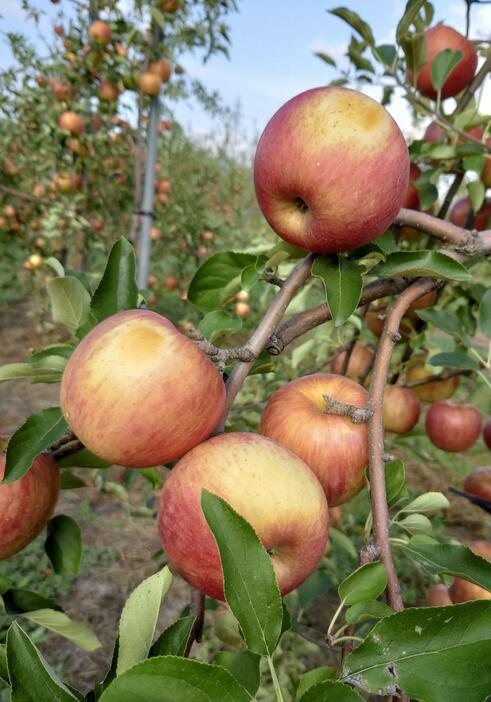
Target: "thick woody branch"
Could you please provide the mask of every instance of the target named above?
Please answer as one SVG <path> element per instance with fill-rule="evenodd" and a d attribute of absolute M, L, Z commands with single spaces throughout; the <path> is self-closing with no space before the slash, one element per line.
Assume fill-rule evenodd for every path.
<path fill-rule="evenodd" d="M 316 254 L 308 254 L 303 260 L 298 263 L 283 284 L 259 325 L 244 347 L 252 353 L 253 359 L 257 358 L 265 347 L 268 341 L 280 322 L 290 302 L 300 288 L 310 275 L 311 268 Z M 254 359 L 246 362 L 239 361 L 233 369 L 227 382 L 227 393 L 224 413 L 215 431 L 223 431 L 226 420 L 234 400 L 254 363 Z"/>
<path fill-rule="evenodd" d="M 187 334 L 205 354 L 209 356 L 212 361 L 222 368 L 228 360 L 239 360 L 245 362 L 254 361 L 255 357 L 252 351 L 245 347 L 238 347 L 229 349 L 217 347 L 206 339 L 201 332 L 192 325 L 188 325 Z"/>
<path fill-rule="evenodd" d="M 391 607 L 396 610 L 403 609 L 400 586 L 392 557 L 389 539 L 389 513 L 386 493 L 384 463 L 384 433 L 383 412 L 384 392 L 387 381 L 394 344 L 399 334 L 399 328 L 402 318 L 411 304 L 422 296 L 441 285 L 440 281 L 429 279 L 420 279 L 412 284 L 396 301 L 389 309 L 386 317 L 384 330 L 379 343 L 376 355 L 371 385 L 369 391 L 369 406 L 374 412 L 368 423 L 369 459 L 370 482 L 373 520 L 373 530 L 376 543 L 380 549 L 382 560 L 386 568 L 388 577 L 388 600 Z"/>
<path fill-rule="evenodd" d="M 323 397 L 326 403 L 326 407 L 325 412 L 329 414 L 335 414 L 341 416 L 345 416 L 350 418 L 353 424 L 359 424 L 368 422 L 373 413 L 372 409 L 357 407 L 336 399 L 328 394 L 324 394 Z"/>

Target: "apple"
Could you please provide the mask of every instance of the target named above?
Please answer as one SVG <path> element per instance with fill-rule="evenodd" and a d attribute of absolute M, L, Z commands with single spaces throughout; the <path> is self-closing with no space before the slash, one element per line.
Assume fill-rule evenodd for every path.
<path fill-rule="evenodd" d="M 343 518 L 342 506 L 335 506 L 330 508 L 329 509 L 329 523 L 331 527 L 337 527 L 341 522 Z"/>
<path fill-rule="evenodd" d="M 313 571 L 326 550 L 328 533 L 328 509 L 321 485 L 302 460 L 288 450 L 265 437 L 250 433 L 233 432 L 214 437 L 194 448 L 174 467 L 166 481 L 161 495 L 158 521 L 161 541 L 166 556 L 172 568 L 203 593 L 218 599 L 224 600 L 222 568 L 218 548 L 201 509 L 201 494 L 204 489 L 219 496 L 251 524 L 264 546 L 270 553 L 281 593 L 286 594 L 300 585 Z"/>
<path fill-rule="evenodd" d="M 410 209 L 419 209 L 420 205 L 419 192 L 413 183 L 422 175 L 422 172 L 416 164 L 412 163 L 410 164 L 409 183 L 401 206 Z"/>
<path fill-rule="evenodd" d="M 160 193 L 157 194 L 157 201 L 161 204 L 167 204 L 169 200 L 168 194 L 160 192 Z"/>
<path fill-rule="evenodd" d="M 172 188 L 172 184 L 171 181 L 165 179 L 163 180 L 159 180 L 157 181 L 155 186 L 158 193 L 167 193 L 171 192 Z"/>
<path fill-rule="evenodd" d="M 485 155 L 485 159 L 482 171 L 481 172 L 481 179 L 486 189 L 487 188 L 491 188 L 491 155 L 489 152 Z M 488 138 L 486 142 L 489 148 L 491 146 L 491 138 Z"/>
<path fill-rule="evenodd" d="M 461 227 L 465 227 L 466 222 L 470 209 L 470 201 L 466 196 L 458 200 L 453 206 L 450 215 L 450 221 L 454 224 Z M 491 220 L 491 199 L 486 199 L 478 213 L 476 214 L 472 227 L 478 231 L 482 231 L 488 227 Z"/>
<path fill-rule="evenodd" d="M 36 253 L 30 255 L 27 259 L 30 265 L 31 269 L 35 270 L 41 267 L 43 263 L 43 258 L 40 254 Z"/>
<path fill-rule="evenodd" d="M 417 310 L 424 309 L 430 307 L 434 305 L 437 299 L 438 294 L 436 290 L 432 290 L 421 297 L 411 304 L 406 313 L 407 316 L 419 319 L 416 313 Z"/>
<path fill-rule="evenodd" d="M 435 402 L 448 399 L 452 397 L 459 386 L 460 380 L 460 376 L 453 376 L 453 377 L 441 380 L 436 379 L 433 381 L 419 385 L 412 388 L 420 399 L 427 402 Z M 424 361 L 417 360 L 410 364 L 407 370 L 406 377 L 407 383 L 413 384 L 426 379 L 432 377 L 432 373 L 425 366 Z"/>
<path fill-rule="evenodd" d="M 204 230 L 201 234 L 201 238 L 204 239 L 202 240 L 208 243 L 214 240 L 214 233 L 208 230 Z"/>
<path fill-rule="evenodd" d="M 455 578 L 449 590 L 451 598 L 454 604 L 465 602 L 472 600 L 486 600 L 491 599 L 491 592 L 475 584 L 460 578 Z M 477 540 L 469 544 L 469 548 L 477 555 L 491 562 L 491 542 L 482 540 Z"/>
<path fill-rule="evenodd" d="M 145 310 L 130 310 L 113 315 L 99 324 L 84 337 L 68 361 L 61 383 L 61 405 L 65 418 L 77 436 L 93 453 L 110 462 L 133 467 L 145 467 L 163 464 L 176 459 L 209 436 L 224 410 L 225 392 L 222 378 L 207 356 L 191 341 L 179 332 L 169 320 L 159 314 Z"/>
<path fill-rule="evenodd" d="M 185 71 L 184 67 L 178 64 L 176 64 L 174 68 L 174 70 L 175 74 L 179 75 L 184 73 Z"/>
<path fill-rule="evenodd" d="M 388 431 L 400 434 L 404 434 L 410 432 L 418 422 L 421 411 L 421 404 L 419 398 L 413 390 L 396 385 L 387 385 L 384 392 L 384 428 Z"/>
<path fill-rule="evenodd" d="M 208 250 L 205 246 L 201 245 L 199 245 L 196 250 L 196 253 L 198 257 L 204 257 L 208 255 Z"/>
<path fill-rule="evenodd" d="M 160 76 L 150 72 L 146 72 L 141 74 L 138 81 L 139 88 L 141 92 L 148 95 L 155 96 L 159 94 L 162 82 Z"/>
<path fill-rule="evenodd" d="M 478 409 L 472 405 L 449 400 L 441 400 L 432 405 L 426 416 L 426 433 L 434 445 L 447 452 L 460 452 L 471 448 L 477 440 L 481 432 L 482 424 L 482 418 Z"/>
<path fill-rule="evenodd" d="M 234 310 L 236 315 L 242 318 L 245 318 L 249 316 L 250 312 L 250 305 L 246 302 L 242 302 L 240 301 L 235 303 Z"/>
<path fill-rule="evenodd" d="M 178 281 L 176 277 L 171 275 L 164 277 L 164 287 L 169 290 L 175 290 L 178 286 Z"/>
<path fill-rule="evenodd" d="M 361 344 L 356 343 L 351 353 L 345 375 L 359 383 L 363 377 L 365 378 L 371 367 L 373 359 L 373 351 L 369 348 Z M 346 357 L 347 351 L 343 351 L 335 356 L 331 362 L 330 367 L 333 374 L 341 374 L 343 369 Z"/>
<path fill-rule="evenodd" d="M 106 80 L 103 80 L 99 85 L 97 92 L 99 99 L 104 102 L 114 102 L 118 99 L 119 93 L 119 89 L 117 85 Z"/>
<path fill-rule="evenodd" d="M 248 302 L 250 298 L 249 292 L 248 292 L 244 290 L 240 290 L 236 295 L 236 300 L 239 302 Z"/>
<path fill-rule="evenodd" d="M 444 83 L 441 92 L 441 97 L 446 98 L 457 95 L 472 81 L 477 67 L 477 52 L 472 43 L 456 30 L 441 23 L 425 31 L 425 41 L 427 56 L 427 61 L 419 71 L 416 77 L 416 86 L 423 95 L 429 98 L 436 99 L 437 95 L 431 80 L 431 66 L 435 57 L 444 50 L 449 49 L 454 52 L 462 51 L 462 58 L 452 71 Z"/>
<path fill-rule="evenodd" d="M 172 13 L 176 12 L 180 7 L 181 3 L 181 0 L 165 0 L 160 6 L 161 11 Z"/>
<path fill-rule="evenodd" d="M 423 137 L 425 141 L 435 144 L 443 144 L 446 140 L 447 133 L 444 127 L 440 126 L 436 121 L 432 121 L 426 129 Z"/>
<path fill-rule="evenodd" d="M 483 429 L 483 439 L 486 445 L 490 450 L 491 448 L 491 419 L 488 419 L 485 423 Z"/>
<path fill-rule="evenodd" d="M 467 476 L 463 484 L 464 491 L 477 496 L 485 500 L 491 501 L 491 469 L 490 465 L 485 467 L 477 467 Z"/>
<path fill-rule="evenodd" d="M 37 184 L 34 188 L 33 190 L 33 194 L 36 198 L 40 199 L 44 198 L 46 194 L 46 190 L 45 186 L 41 184 Z"/>
<path fill-rule="evenodd" d="M 147 283 L 149 287 L 153 287 L 157 284 L 158 280 L 156 276 L 152 274 L 150 274 L 147 279 Z"/>
<path fill-rule="evenodd" d="M 385 319 L 387 310 L 387 301 L 378 300 L 373 302 L 372 302 L 369 309 L 365 315 L 365 321 L 369 330 L 379 339 L 382 335 L 385 323 Z M 401 338 L 406 339 L 409 337 L 414 328 L 414 320 L 405 317 L 401 321 L 399 332 L 401 334 Z"/>
<path fill-rule="evenodd" d="M 320 87 L 301 93 L 283 105 L 268 123 L 258 143 L 254 167 L 254 176 L 257 199 L 267 221 L 280 237 L 301 248 L 320 253 L 333 253 L 351 250 L 368 243 L 386 230 L 401 208 L 408 187 L 409 159 L 405 138 L 396 123 L 384 107 L 360 92 L 340 87 Z"/>
<path fill-rule="evenodd" d="M 14 207 L 10 205 L 8 205 L 4 207 L 3 212 L 6 217 L 12 218 L 16 217 L 17 213 Z"/>
<path fill-rule="evenodd" d="M 162 132 L 171 130 L 173 125 L 173 121 L 171 120 L 161 120 L 159 124 L 159 131 Z"/>
<path fill-rule="evenodd" d="M 54 29 L 55 33 L 59 36 L 63 36 L 64 32 L 64 29 L 62 25 L 55 25 Z"/>
<path fill-rule="evenodd" d="M 54 460 L 46 455 L 40 455 L 35 458 L 29 471 L 21 478 L 13 483 L 5 484 L 0 484 L 0 560 L 6 559 L 22 550 L 44 529 L 52 515 L 59 495 L 60 485 L 59 471 Z M 0 454 L 0 481 L 4 477 L 6 454 Z"/>
<path fill-rule="evenodd" d="M 170 79 L 172 72 L 172 65 L 170 62 L 162 59 L 155 61 L 151 62 L 148 67 L 148 72 L 159 76 L 162 82 L 166 82 Z"/>
<path fill-rule="evenodd" d="M 426 605 L 429 606 L 443 606 L 452 605 L 452 601 L 450 595 L 448 587 L 442 583 L 438 583 L 431 587 L 427 594 Z"/>
<path fill-rule="evenodd" d="M 368 437 L 366 424 L 354 424 L 348 417 L 327 413 L 324 395 L 329 395 L 338 400 L 362 408 L 367 407 L 368 393 L 363 387 L 347 377 L 334 374 L 314 374 L 301 377 L 285 385 L 271 396 L 261 418 L 260 432 L 293 451 L 304 460 L 321 482 L 330 507 L 344 503 L 360 491 L 364 484 L 364 472 L 368 462 Z"/>
<path fill-rule="evenodd" d="M 160 230 L 156 227 L 151 227 L 150 232 L 150 238 L 155 241 L 159 240 L 160 238 Z"/>
<path fill-rule="evenodd" d="M 60 128 L 68 131 L 73 134 L 80 135 L 84 130 L 84 119 L 78 114 L 72 111 L 65 111 L 60 115 L 58 124 Z"/>
<path fill-rule="evenodd" d="M 90 25 L 89 30 L 89 35 L 90 39 L 102 45 L 107 45 L 111 41 L 112 37 L 112 33 L 111 28 L 108 23 L 100 20 L 96 20 Z"/>
<path fill-rule="evenodd" d="M 38 74 L 35 79 L 37 84 L 39 87 L 43 87 L 47 84 L 47 80 L 46 76 L 42 74 Z"/>

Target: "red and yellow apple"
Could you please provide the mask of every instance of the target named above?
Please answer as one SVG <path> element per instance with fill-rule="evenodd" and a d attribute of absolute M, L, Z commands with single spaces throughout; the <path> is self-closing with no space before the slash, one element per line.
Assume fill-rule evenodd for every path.
<path fill-rule="evenodd" d="M 112 40 L 112 35 L 111 28 L 109 24 L 105 22 L 100 20 L 96 20 L 90 25 L 89 30 L 89 37 L 94 41 L 102 45 L 106 45 Z"/>
<path fill-rule="evenodd" d="M 270 397 L 261 419 L 260 426 L 261 433 L 293 451 L 311 468 L 323 486 L 329 506 L 339 505 L 347 501 L 361 490 L 364 484 L 364 473 L 368 460 L 368 437 L 366 424 L 354 424 L 348 417 L 327 413 L 326 394 L 342 402 L 362 408 L 367 407 L 368 393 L 363 387 L 347 377 L 333 374 L 315 374 L 298 378 L 286 384 Z"/>
<path fill-rule="evenodd" d="M 491 502 L 491 466 L 486 466 L 484 467 L 477 467 L 467 476 L 463 484 L 464 491 L 477 496 L 483 499 Z"/>
<path fill-rule="evenodd" d="M 469 199 L 466 196 L 458 200 L 453 206 L 450 215 L 450 221 L 454 224 L 461 227 L 465 227 L 468 216 L 471 208 Z M 478 231 L 482 231 L 490 226 L 491 222 L 491 199 L 486 199 L 479 211 L 475 216 L 472 227 Z"/>
<path fill-rule="evenodd" d="M 401 207 L 408 186 L 409 162 L 407 146 L 399 127 L 384 107 L 362 93 L 341 87 L 322 87 L 303 92 L 284 104 L 267 124 L 258 144 L 254 167 L 254 176 L 257 199 L 265 217 L 275 232 L 283 239 L 303 249 L 320 253 L 331 253 L 351 250 L 372 241 L 392 223 Z"/>
<path fill-rule="evenodd" d="M 436 122 L 432 121 L 428 126 L 425 131 L 424 136 L 424 140 L 431 143 L 436 144 L 441 144 L 445 142 L 447 133 L 445 129 Z"/>
<path fill-rule="evenodd" d="M 480 436 L 482 425 L 482 418 L 480 412 L 475 406 L 450 400 L 441 400 L 432 405 L 426 416 L 426 433 L 434 445 L 447 452 L 460 452 L 471 448 Z"/>
<path fill-rule="evenodd" d="M 59 471 L 53 459 L 44 455 L 40 455 L 35 458 L 29 471 L 21 478 L 15 482 L 7 484 L 0 484 L 0 560 L 5 559 L 19 552 L 31 542 L 45 527 L 52 515 L 58 498 L 60 486 Z M 0 480 L 3 479 L 5 468 L 5 454 L 0 454 Z"/>
<path fill-rule="evenodd" d="M 84 120 L 82 116 L 72 111 L 65 111 L 60 115 L 59 120 L 59 126 L 60 128 L 68 131 L 73 134 L 79 135 L 83 132 L 84 128 Z"/>
<path fill-rule="evenodd" d="M 222 570 L 218 548 L 201 510 L 201 493 L 203 489 L 219 496 L 251 524 L 266 549 L 270 552 L 281 593 L 286 594 L 302 583 L 316 567 L 327 546 L 328 528 L 328 508 L 321 485 L 303 461 L 287 449 L 264 437 L 250 433 L 227 433 L 213 438 L 197 446 L 179 461 L 166 480 L 161 496 L 158 521 L 162 546 L 172 568 L 203 593 L 218 599 L 224 599 Z"/>
<path fill-rule="evenodd" d="M 154 73 L 146 72 L 141 74 L 138 81 L 139 88 L 142 93 L 152 96 L 155 96 L 159 94 L 162 82 L 160 76 Z"/>
<path fill-rule="evenodd" d="M 477 53 L 473 44 L 464 36 L 452 28 L 442 24 L 438 24 L 425 31 L 425 41 L 427 56 L 427 61 L 419 71 L 416 77 L 416 86 L 423 95 L 436 100 L 437 94 L 434 88 L 431 77 L 431 66 L 435 58 L 440 52 L 449 49 L 453 52 L 462 51 L 462 58 L 452 71 L 444 83 L 441 92 L 441 97 L 446 98 L 454 96 L 463 90 L 473 79 L 477 65 Z"/>
<path fill-rule="evenodd" d="M 427 594 L 426 605 L 429 606 L 443 606 L 452 605 L 452 601 L 450 595 L 448 587 L 442 583 L 438 583 L 431 587 Z"/>
<path fill-rule="evenodd" d="M 491 592 L 480 586 L 460 578 L 455 578 L 449 590 L 452 601 L 455 604 L 461 603 L 473 600 L 487 600 L 491 599 Z M 491 562 L 491 542 L 482 540 L 478 540 L 469 544 L 469 548 L 477 555 Z"/>
<path fill-rule="evenodd" d="M 346 370 L 345 375 L 357 382 L 366 376 L 372 364 L 374 354 L 372 350 L 362 344 L 356 343 L 351 352 Z M 337 374 L 341 374 L 346 360 L 347 351 L 343 351 L 334 357 L 330 365 L 332 373 Z"/>
<path fill-rule="evenodd" d="M 417 395 L 422 401 L 431 402 L 435 402 L 448 399 L 452 397 L 459 386 L 460 380 L 460 376 L 453 376 L 449 378 L 422 383 L 421 385 L 416 385 L 412 388 Z M 406 377 L 408 384 L 417 383 L 432 377 L 432 373 L 427 369 L 423 361 L 416 360 L 408 366 Z"/>
<path fill-rule="evenodd" d="M 413 183 L 422 175 L 421 169 L 416 164 L 412 163 L 410 164 L 409 183 L 402 203 L 402 207 L 410 209 L 419 209 L 420 205 L 419 192 Z"/>
<path fill-rule="evenodd" d="M 207 356 L 191 341 L 179 332 L 168 319 L 153 312 L 142 310 L 130 310 L 113 315 L 99 324 L 82 340 L 68 361 L 61 383 L 61 405 L 65 418 L 79 439 L 94 453 L 107 461 L 131 467 L 146 467 L 166 463 L 178 458 L 209 436 L 224 409 L 225 392 L 222 378 Z"/>
<path fill-rule="evenodd" d="M 119 89 L 117 85 L 107 80 L 103 80 L 99 85 L 97 92 L 99 99 L 104 102 L 114 102 L 118 99 L 119 93 Z"/>
<path fill-rule="evenodd" d="M 396 433 L 403 434 L 410 432 L 418 422 L 421 411 L 421 404 L 419 398 L 413 390 L 397 385 L 387 385 L 384 392 L 384 428 L 388 431 Z"/>
<path fill-rule="evenodd" d="M 245 318 L 249 316 L 250 312 L 250 305 L 246 302 L 237 301 L 234 306 L 234 310 L 236 315 L 242 318 Z"/>
<path fill-rule="evenodd" d="M 156 61 L 151 62 L 148 67 L 148 72 L 155 74 L 159 76 L 162 82 L 166 82 L 170 79 L 172 72 L 172 64 L 168 61 L 164 59 L 161 59 Z"/>

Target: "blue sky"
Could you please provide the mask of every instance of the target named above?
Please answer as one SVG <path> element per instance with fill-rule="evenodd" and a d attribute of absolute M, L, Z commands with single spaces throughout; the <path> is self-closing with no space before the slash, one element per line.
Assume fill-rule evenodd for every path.
<path fill-rule="evenodd" d="M 232 106 L 240 102 L 244 130 L 249 136 L 262 130 L 270 116 L 290 97 L 311 87 L 324 84 L 336 76 L 336 72 L 313 55 L 315 51 L 324 51 L 343 63 L 342 55 L 350 36 L 350 28 L 339 19 L 328 14 L 326 10 L 341 6 L 348 6 L 370 22 L 378 42 L 383 43 L 393 40 L 395 27 L 405 4 L 403 0 L 268 0 L 239 0 L 240 12 L 229 18 L 232 43 L 229 60 L 221 56 L 214 57 L 204 66 L 196 55 L 182 56 L 181 61 L 188 73 L 201 79 L 208 88 L 219 92 L 227 104 Z M 179 105 L 176 116 L 192 133 L 201 134 L 217 128 L 199 106 L 193 103 Z M 465 3 L 461 0 L 434 0 L 436 22 L 442 20 L 458 29 L 463 30 Z M 0 0 L 0 13 L 5 17 L 0 22 L 1 29 L 29 32 L 29 25 L 22 19 L 21 0 Z M 491 5 L 473 6 L 473 36 L 483 36 L 491 27 Z M 391 110 L 405 131 L 411 130 L 408 113 L 402 100 L 398 100 Z M 35 0 L 35 4 L 48 10 L 54 21 L 58 7 L 69 6 L 68 0 L 62 0 L 59 6 L 53 6 L 46 0 Z M 4 45 L 0 43 L 0 66 L 4 66 L 8 60 Z M 488 87 L 485 99 L 487 110 L 491 112 L 491 95 Z"/>

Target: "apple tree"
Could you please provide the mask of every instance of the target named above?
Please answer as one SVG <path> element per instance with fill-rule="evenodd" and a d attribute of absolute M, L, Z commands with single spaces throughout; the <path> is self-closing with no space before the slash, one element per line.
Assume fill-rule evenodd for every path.
<path fill-rule="evenodd" d="M 21 376 L 61 383 L 60 404 L 30 417 L 8 440 L 0 489 L 11 509 L 30 513 L 31 492 L 25 489 L 41 462 L 64 483 L 72 468 L 108 467 L 114 462 L 146 472 L 167 465 L 157 518 L 166 565 L 138 586 L 125 603 L 107 676 L 85 694 L 56 677 L 16 618 L 0 651 L 0 674 L 15 700 L 98 700 L 102 702 L 198 700 L 354 701 L 375 697 L 430 702 L 485 702 L 491 691 L 491 541 L 458 544 L 435 530 L 429 516 L 448 508 L 448 499 L 441 491 L 413 495 L 406 485 L 404 437 L 411 437 L 424 408 L 428 444 L 453 455 L 470 449 L 480 437 L 483 416 L 471 403 L 451 399 L 455 392 L 482 389 L 489 407 L 491 327 L 489 204 L 486 199 L 490 162 L 489 117 L 480 113 L 477 95 L 491 68 L 489 46 L 434 21 L 432 4 L 426 0 L 410 0 L 399 22 L 394 45 L 379 45 L 369 24 L 353 11 L 339 7 L 331 13 L 354 29 L 348 52 L 351 68 L 330 86 L 309 90 L 287 102 L 270 120 L 258 144 L 253 174 L 258 202 L 277 239 L 275 245 L 215 253 L 197 268 L 186 293 L 199 318 L 195 326 L 187 318 L 177 330 L 166 317 L 146 309 L 132 245 L 123 237 L 114 243 L 97 284 L 59 262 L 49 284 L 53 319 L 70 331 L 70 340 L 0 369 L 3 381 Z M 338 665 L 313 668 L 285 686 L 278 672 L 278 655 L 286 636 L 303 636 L 295 594 L 324 587 L 332 543 L 354 548 L 335 519 L 337 508 L 354 500 L 363 514 L 364 528 L 356 564 L 336 582 L 337 605 L 326 630 L 323 650 L 338 652 Z M 59 515 L 48 522 L 47 550 L 56 569 L 74 561 L 82 543 L 76 523 Z M 225 601 L 236 633 L 210 661 L 192 659 L 217 601 Z M 173 576 L 177 572 L 194 587 L 191 604 L 174 623 L 155 637 L 156 618 Z M 397 91 L 402 91 L 415 115 L 432 118 L 425 134 L 408 144 L 385 106 Z M 401 563 L 426 571 L 434 581 L 426 606 L 410 606 L 401 579 Z M 463 493 L 489 511 L 489 468 L 481 467 L 466 480 Z M 230 305 L 250 302 L 263 310 L 257 325 L 246 319 L 244 343 L 224 343 L 243 332 L 241 318 L 230 314 Z M 47 523 L 53 507 L 49 504 L 38 523 L 19 535 L 18 549 Z M 380 86 L 380 102 L 351 87 L 368 83 Z M 20 615 L 49 619 L 40 605 Z M 3 521 L 2 534 L 16 529 L 15 522 Z"/>

